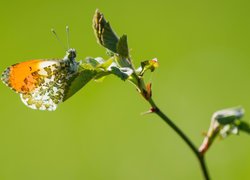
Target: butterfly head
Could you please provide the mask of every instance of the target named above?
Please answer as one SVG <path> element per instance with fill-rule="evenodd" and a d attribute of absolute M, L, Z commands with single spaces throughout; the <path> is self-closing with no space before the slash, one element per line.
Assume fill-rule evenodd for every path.
<path fill-rule="evenodd" d="M 73 48 L 71 48 L 67 50 L 66 53 L 65 57 L 63 58 L 66 60 L 74 60 L 76 57 L 76 50 Z"/>

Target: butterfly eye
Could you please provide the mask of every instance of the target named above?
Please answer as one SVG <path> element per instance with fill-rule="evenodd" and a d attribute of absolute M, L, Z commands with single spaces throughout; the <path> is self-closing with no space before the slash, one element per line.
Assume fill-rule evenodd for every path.
<path fill-rule="evenodd" d="M 69 55 L 68 54 L 69 59 L 73 59 L 76 58 L 76 50 L 74 49 L 70 49 L 67 51 Z"/>

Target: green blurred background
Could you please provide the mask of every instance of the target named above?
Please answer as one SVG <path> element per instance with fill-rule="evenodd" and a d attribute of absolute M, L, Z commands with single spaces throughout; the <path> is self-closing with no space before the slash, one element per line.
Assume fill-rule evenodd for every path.
<path fill-rule="evenodd" d="M 173 1 L 156 0 L 148 2 L 141 0 L 114 1 L 78 0 L 67 1 L 63 0 L 23 1 L 1 1 L 0 11 L 1 21 L 0 35 L 1 59 L 0 68 L 1 72 L 9 65 L 31 59 L 40 58 L 59 58 L 64 56 L 65 52 L 52 35 L 50 29 L 54 27 L 64 42 L 66 41 L 65 26 L 70 25 L 71 46 L 78 50 L 78 59 L 83 59 L 87 56 L 102 56 L 106 58 L 105 50 L 97 44 L 91 27 L 93 14 L 97 7 L 101 10 L 119 35 L 127 33 L 133 61 L 138 66 L 141 60 L 157 57 L 161 65 L 154 74 L 146 79 L 153 81 L 153 95 L 156 102 L 162 110 L 166 112 L 187 134 L 197 146 L 203 141 L 202 132 L 207 130 L 212 113 L 217 110 L 233 106 L 242 105 L 246 111 L 245 120 L 250 121 L 250 61 L 250 3 L 244 0 L 234 1 L 227 0 L 221 1 L 187 1 L 183 0 Z M 141 116 L 140 113 L 149 109 L 149 105 L 140 97 L 132 85 L 111 75 L 101 83 L 91 82 L 75 95 L 64 103 L 54 112 L 46 112 L 29 109 L 21 102 L 19 97 L 3 84 L 0 84 L 1 98 L 0 105 L 1 109 L 0 134 L 0 180 L 147 180 L 163 180 L 202 179 L 201 169 L 193 154 L 177 135 L 160 119 L 154 115 Z M 207 161 L 212 179 L 245 180 L 250 178 L 249 170 L 250 164 L 250 137 L 243 133 L 238 136 L 233 136 L 223 141 L 217 140 L 207 154 Z"/>

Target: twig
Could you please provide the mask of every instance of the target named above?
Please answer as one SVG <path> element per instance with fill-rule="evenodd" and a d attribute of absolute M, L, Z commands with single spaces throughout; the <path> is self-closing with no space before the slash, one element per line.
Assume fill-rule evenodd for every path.
<path fill-rule="evenodd" d="M 208 170 L 206 166 L 204 155 L 205 154 L 200 153 L 198 150 L 189 138 L 185 135 L 183 131 L 178 128 L 163 112 L 159 109 L 152 99 L 151 97 L 148 101 L 152 107 L 152 112 L 156 113 L 159 117 L 163 120 L 179 135 L 185 142 L 190 148 L 193 152 L 197 158 L 200 164 L 203 174 L 205 180 L 210 180 Z"/>

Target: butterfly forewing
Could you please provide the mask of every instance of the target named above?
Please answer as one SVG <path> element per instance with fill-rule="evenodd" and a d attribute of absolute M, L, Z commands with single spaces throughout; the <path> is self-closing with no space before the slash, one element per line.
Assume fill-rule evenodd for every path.
<path fill-rule="evenodd" d="M 60 102 L 62 102 L 64 96 L 64 92 L 68 85 L 68 79 L 75 73 L 70 66 L 69 61 L 59 60 L 31 60 L 29 61 L 13 65 L 9 67 L 3 72 L 2 76 L 2 80 L 5 84 L 18 93 L 20 93 L 21 98 L 24 104 L 33 109 L 46 110 L 55 110 Z"/>

